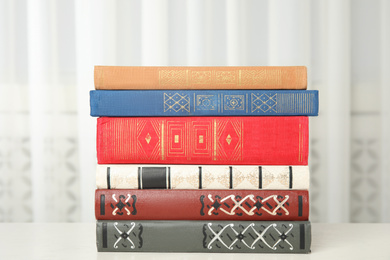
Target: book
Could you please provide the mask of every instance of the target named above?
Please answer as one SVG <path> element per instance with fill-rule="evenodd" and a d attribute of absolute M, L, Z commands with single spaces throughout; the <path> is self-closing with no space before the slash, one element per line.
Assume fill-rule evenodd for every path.
<path fill-rule="evenodd" d="M 130 221 L 97 221 L 96 226 L 96 238 L 97 250 L 100 252 L 192 252 L 215 253 L 309 253 L 311 244 L 311 225 L 309 221 L 193 221 L 149 221 L 145 220 L 137 221 Z"/>
<path fill-rule="evenodd" d="M 94 90 L 90 92 L 90 114 L 95 117 L 102 116 L 245 116 L 249 115 L 256 116 L 318 116 L 318 90 L 182 90 L 178 91 L 160 90 Z"/>
<path fill-rule="evenodd" d="M 257 220 L 270 221 L 295 220 L 308 220 L 309 210 L 309 199 L 307 190 L 191 190 L 119 189 L 97 189 L 95 192 L 95 211 L 96 219 L 103 220 L 248 220 L 252 221 Z"/>
<path fill-rule="evenodd" d="M 302 116 L 292 116 L 258 117 L 247 116 L 245 117 L 101 117 L 97 119 L 97 158 L 99 164 L 129 163 L 134 164 L 186 164 L 249 165 L 308 165 L 308 117 Z"/>
<path fill-rule="evenodd" d="M 307 89 L 307 70 L 305 66 L 240 66 L 230 66 L 210 67 L 200 66 L 196 67 L 186 66 L 179 67 L 127 66 L 95 66 L 94 75 L 95 89 L 189 89 Z"/>
<path fill-rule="evenodd" d="M 167 165 L 125 164 L 102 164 L 97 166 L 96 173 L 96 185 L 98 189 L 215 189 L 242 189 L 246 190 L 269 189 L 279 190 L 288 189 L 309 190 L 309 166 L 271 166 L 209 165 Z"/>

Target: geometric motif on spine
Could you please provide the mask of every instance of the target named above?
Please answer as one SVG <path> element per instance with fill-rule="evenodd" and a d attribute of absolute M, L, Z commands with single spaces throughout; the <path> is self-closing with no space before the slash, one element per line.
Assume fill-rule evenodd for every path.
<path fill-rule="evenodd" d="M 215 84 L 219 85 L 222 84 L 237 84 L 237 77 L 238 79 L 238 85 L 244 86 L 249 85 L 278 86 L 282 85 L 281 77 L 282 73 L 281 69 L 276 68 L 272 69 L 266 69 L 249 70 L 247 69 L 241 70 L 227 71 L 205 70 L 200 71 L 176 70 L 159 70 L 159 85 L 164 86 L 177 86 L 179 85 L 184 86 L 201 84 L 208 84 L 206 85 Z M 283 75 L 286 79 L 294 79 L 295 72 L 284 72 Z"/>
<path fill-rule="evenodd" d="M 289 188 L 289 180 L 290 182 L 289 173 L 287 172 L 278 172 L 280 173 L 274 172 L 270 172 L 266 170 L 266 167 L 263 167 L 262 180 L 262 186 L 263 188 L 267 188 L 272 184 L 278 184 L 287 189 Z"/>
<path fill-rule="evenodd" d="M 187 79 L 187 74 L 186 70 L 160 70 L 159 73 L 159 84 L 162 85 L 187 85 L 188 77 Z"/>
<path fill-rule="evenodd" d="M 192 71 L 191 74 L 191 83 L 194 84 L 211 84 L 212 80 L 212 71 Z"/>
<path fill-rule="evenodd" d="M 164 112 L 168 111 L 171 112 L 176 112 L 185 111 L 190 112 L 190 99 L 188 95 L 182 95 L 178 93 L 171 94 L 169 93 L 164 93 Z"/>
<path fill-rule="evenodd" d="M 127 194 L 127 198 L 125 195 L 119 195 L 119 196 L 118 200 L 115 195 L 114 193 L 112 196 L 113 200 L 116 202 L 115 204 L 111 203 L 110 205 L 113 210 L 111 215 L 124 215 L 122 214 L 131 215 L 136 215 L 137 211 L 135 206 L 137 199 L 136 195 L 130 196 L 130 194 Z M 133 202 L 132 205 L 129 203 L 130 199 L 131 198 Z"/>
<path fill-rule="evenodd" d="M 141 159 L 148 159 L 153 160 L 158 159 L 161 155 L 160 146 L 161 148 L 161 122 L 158 120 L 147 120 L 137 119 L 135 123 L 136 132 L 134 132 L 136 140 L 137 150 L 135 157 Z M 129 145 L 133 145 L 132 142 L 129 141 Z"/>
<path fill-rule="evenodd" d="M 236 84 L 237 80 L 236 78 L 237 76 L 237 72 L 235 71 L 217 71 L 215 72 L 216 80 L 216 84 Z"/>
<path fill-rule="evenodd" d="M 239 84 L 242 85 L 257 85 L 272 86 L 270 85 L 276 86 L 280 86 L 282 82 L 281 81 L 281 74 L 282 74 L 280 69 L 268 69 L 267 71 L 263 70 L 240 70 L 239 73 Z"/>
<path fill-rule="evenodd" d="M 113 246 L 116 250 L 118 247 L 118 243 L 121 242 L 121 244 L 125 249 L 127 246 L 126 241 L 130 241 L 130 248 L 133 249 L 135 248 L 135 245 L 132 239 L 136 239 L 140 240 L 138 241 L 139 245 L 138 248 L 141 248 L 143 244 L 142 234 L 143 230 L 143 226 L 140 224 L 138 225 L 138 232 L 135 229 L 134 231 L 135 225 L 134 221 L 130 223 L 131 226 L 126 225 L 128 224 L 123 224 L 124 227 L 127 228 L 127 231 L 122 231 L 117 227 L 118 223 L 119 222 L 115 222 L 114 225 L 115 228 L 119 234 L 119 236 L 118 237 L 115 233 L 114 235 L 117 239 Z M 137 235 L 136 233 L 138 233 L 138 234 L 138 238 Z M 123 239 L 123 242 L 120 241 Z M 131 236 L 132 238 L 131 240 L 130 238 Z"/>
<path fill-rule="evenodd" d="M 167 156 L 170 157 L 187 157 L 189 145 L 188 144 L 189 139 L 188 136 L 188 127 L 189 129 L 187 122 L 179 121 L 167 121 L 166 126 L 166 130 L 168 138 L 166 148 L 167 146 Z"/>
<path fill-rule="evenodd" d="M 202 216 L 206 214 L 203 212 L 205 205 L 208 209 L 207 215 L 218 215 L 219 213 L 223 213 L 229 215 L 234 215 L 241 216 L 244 214 L 251 216 L 255 215 L 262 216 L 263 213 L 267 213 L 274 216 L 276 215 L 280 216 L 284 214 L 289 216 L 289 212 L 287 208 L 289 205 L 288 201 L 289 197 L 287 194 L 285 197 L 278 195 L 272 195 L 265 198 L 258 196 L 255 197 L 253 194 L 248 195 L 243 198 L 240 196 L 230 195 L 222 198 L 216 194 L 213 199 L 211 194 L 208 195 L 209 202 L 204 202 L 205 197 L 203 194 L 200 199 L 202 206 L 200 213 Z"/>
<path fill-rule="evenodd" d="M 276 109 L 277 102 L 276 100 L 277 94 L 272 95 L 264 94 L 259 95 L 257 94 L 252 93 L 251 96 L 251 112 L 260 111 L 260 110 L 265 113 L 268 112 L 277 112 Z"/>
<path fill-rule="evenodd" d="M 224 174 L 216 174 L 216 172 L 213 172 L 211 167 L 211 169 L 207 167 L 202 167 L 202 174 L 201 178 L 202 188 L 205 189 L 210 189 L 210 185 L 212 187 L 216 187 L 219 189 L 229 189 L 229 171 Z"/>
<path fill-rule="evenodd" d="M 293 250 L 293 246 L 287 239 L 289 234 L 293 227 L 293 224 L 289 224 L 289 228 L 283 224 L 280 228 L 284 229 L 282 232 L 278 229 L 276 222 L 266 227 L 262 225 L 263 230 L 259 230 L 255 223 L 251 223 L 246 227 L 240 224 L 237 228 L 231 223 L 224 226 L 220 225 L 213 229 L 212 227 L 212 223 L 208 223 L 203 226 L 203 232 L 204 236 L 203 243 L 203 248 L 212 249 L 213 244 L 220 249 L 220 244 L 230 250 L 235 248 L 240 249 L 244 246 L 250 249 L 255 249 L 257 244 L 260 248 L 264 248 L 264 245 L 273 250 L 277 250 L 278 246 L 283 249 L 284 248 L 282 244 L 285 243 L 288 245 L 290 250 Z M 206 241 L 212 239 L 208 242 Z"/>
<path fill-rule="evenodd" d="M 245 185 L 245 189 L 258 189 L 259 185 L 259 173 L 258 166 L 251 167 L 247 166 L 245 171 L 241 171 L 241 169 L 239 168 L 235 168 L 233 165 L 233 188 L 235 189 L 239 189 L 241 185 Z"/>
<path fill-rule="evenodd" d="M 217 142 L 216 147 L 216 156 L 222 160 L 242 161 L 243 143 L 243 125 L 242 120 L 238 119 L 236 120 L 230 119 L 224 120 L 216 120 L 216 126 L 214 140 L 215 138 Z"/>
<path fill-rule="evenodd" d="M 166 138 L 165 146 L 166 156 L 169 157 L 188 157 L 186 158 L 195 157 L 201 157 L 203 158 L 212 156 L 212 144 L 213 140 L 212 132 L 213 134 L 212 123 L 209 121 L 196 121 L 186 122 L 180 121 L 172 120 L 166 122 L 165 130 L 167 135 L 163 138 Z M 163 150 L 162 146 L 160 150 Z"/>
<path fill-rule="evenodd" d="M 244 95 L 224 95 L 224 110 L 244 110 L 245 108 L 245 99 Z"/>
<path fill-rule="evenodd" d="M 210 121 L 206 122 L 201 122 L 203 121 L 198 122 L 194 121 L 195 122 L 191 122 L 189 134 L 189 139 L 190 143 L 189 147 L 188 147 L 190 151 L 191 157 L 212 157 L 212 139 L 213 141 L 212 134 L 212 124 Z"/>
<path fill-rule="evenodd" d="M 215 110 L 218 104 L 217 103 L 217 95 L 196 95 L 196 104 L 197 110 Z"/>

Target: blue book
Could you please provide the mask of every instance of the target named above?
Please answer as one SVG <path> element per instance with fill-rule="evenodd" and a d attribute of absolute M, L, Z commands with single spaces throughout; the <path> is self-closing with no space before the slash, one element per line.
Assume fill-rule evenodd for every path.
<path fill-rule="evenodd" d="M 165 90 L 94 90 L 90 92 L 91 116 L 99 117 L 100 116 L 291 116 L 318 116 L 318 90 L 181 90 L 177 91 Z"/>

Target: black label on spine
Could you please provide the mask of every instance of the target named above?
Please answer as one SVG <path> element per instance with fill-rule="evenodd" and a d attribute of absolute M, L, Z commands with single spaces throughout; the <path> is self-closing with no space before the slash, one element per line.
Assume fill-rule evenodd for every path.
<path fill-rule="evenodd" d="M 100 199 L 100 215 L 105 215 L 105 195 L 101 194 Z"/>
<path fill-rule="evenodd" d="M 110 180 L 110 167 L 107 167 L 107 189 L 111 189 Z"/>
<path fill-rule="evenodd" d="M 289 166 L 289 189 L 292 189 L 293 177 L 292 170 L 292 166 Z"/>
<path fill-rule="evenodd" d="M 305 226 L 304 224 L 300 224 L 300 249 L 305 249 Z"/>
<path fill-rule="evenodd" d="M 301 217 L 302 217 L 302 211 L 303 211 L 302 209 L 303 205 L 301 204 L 303 204 L 302 200 L 302 196 L 298 196 L 298 216 Z"/>
<path fill-rule="evenodd" d="M 138 167 L 138 189 L 142 189 L 141 180 L 141 167 Z"/>
<path fill-rule="evenodd" d="M 232 166 L 229 166 L 229 188 L 232 189 L 233 189 L 233 177 Z"/>
<path fill-rule="evenodd" d="M 202 189 L 202 167 L 199 167 L 199 189 Z"/>
<path fill-rule="evenodd" d="M 259 166 L 259 189 L 262 189 L 262 166 Z"/>
<path fill-rule="evenodd" d="M 142 174 L 141 178 L 143 189 L 167 189 L 167 171 L 166 167 L 142 167 Z"/>
<path fill-rule="evenodd" d="M 171 176 L 170 167 L 168 167 L 168 189 L 171 189 Z"/>

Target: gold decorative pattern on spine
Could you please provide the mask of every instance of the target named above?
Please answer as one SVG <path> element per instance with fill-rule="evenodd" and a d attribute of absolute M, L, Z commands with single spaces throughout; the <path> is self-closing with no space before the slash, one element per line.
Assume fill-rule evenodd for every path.
<path fill-rule="evenodd" d="M 194 96 L 194 106 L 196 104 L 197 110 L 216 110 L 217 102 L 216 103 L 217 95 L 196 95 L 196 102 L 195 101 L 195 93 Z"/>
<path fill-rule="evenodd" d="M 216 84 L 222 85 L 227 84 L 236 84 L 237 80 L 236 81 L 236 76 L 237 72 L 235 71 L 217 71 L 215 72 L 216 80 Z"/>
<path fill-rule="evenodd" d="M 244 110 L 245 108 L 245 96 L 243 95 L 224 95 L 224 110 Z"/>
<path fill-rule="evenodd" d="M 178 112 L 185 111 L 190 112 L 190 97 L 187 95 L 181 94 L 177 92 L 173 94 L 168 93 L 164 93 L 164 112 Z"/>
<path fill-rule="evenodd" d="M 232 139 L 229 133 L 226 139 L 226 143 L 227 142 L 229 146 L 230 144 L 232 140 Z"/>
<path fill-rule="evenodd" d="M 191 84 L 200 85 L 210 85 L 212 82 L 212 71 L 192 71 L 191 74 Z"/>
<path fill-rule="evenodd" d="M 151 139 L 151 137 L 149 133 L 148 132 L 145 138 L 145 139 L 148 145 L 150 143 Z"/>
<path fill-rule="evenodd" d="M 265 69 L 253 70 L 240 70 L 240 77 L 239 84 L 244 86 L 247 85 L 253 85 L 274 86 L 278 86 L 282 85 L 281 79 L 281 75 L 282 75 L 281 69 L 277 68 L 272 68 L 274 69 L 269 68 L 267 69 L 263 68 Z"/>
<path fill-rule="evenodd" d="M 187 71 L 183 70 L 174 70 L 170 69 L 172 70 L 160 70 L 159 73 L 159 84 L 163 86 L 175 85 L 179 85 L 186 86 L 188 81 L 187 76 Z"/>
<path fill-rule="evenodd" d="M 241 161 L 243 154 L 243 123 L 242 119 L 230 119 L 228 120 L 219 120 L 216 125 L 217 130 L 216 133 L 216 142 L 218 139 L 218 145 L 217 143 L 218 148 L 217 155 L 218 159 L 225 160 Z M 230 124 L 233 129 L 229 134 L 231 139 L 226 135 L 227 138 L 220 139 L 222 136 L 225 130 Z M 236 142 L 233 149 L 229 152 L 224 149 L 226 141 L 230 146 L 229 142 L 234 142 L 232 141 Z"/>
<path fill-rule="evenodd" d="M 276 108 L 277 104 L 277 94 L 269 95 L 271 94 L 262 93 L 264 94 L 259 94 L 251 93 L 251 112 L 261 111 L 264 113 L 273 112 L 277 112 Z"/>

